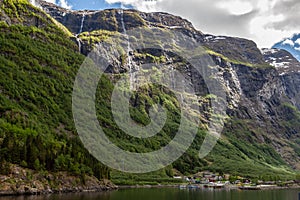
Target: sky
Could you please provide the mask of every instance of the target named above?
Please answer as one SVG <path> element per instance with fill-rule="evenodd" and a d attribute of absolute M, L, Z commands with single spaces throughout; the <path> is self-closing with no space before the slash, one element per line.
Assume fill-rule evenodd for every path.
<path fill-rule="evenodd" d="M 247 38 L 255 41 L 260 48 L 269 48 L 284 38 L 289 37 L 296 33 L 300 33 L 300 0 L 89 0 L 45 0 L 57 4 L 63 7 L 76 10 L 81 9 L 99 9 L 124 7 L 127 8 L 133 8 L 147 12 L 167 12 L 173 14 L 178 15 L 191 21 L 196 28 L 204 33 L 216 35 L 223 35 Z"/>

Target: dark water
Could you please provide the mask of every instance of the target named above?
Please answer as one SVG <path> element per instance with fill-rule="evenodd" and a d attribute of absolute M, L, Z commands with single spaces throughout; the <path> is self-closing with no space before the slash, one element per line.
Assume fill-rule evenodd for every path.
<path fill-rule="evenodd" d="M 175 188 L 153 188 L 149 189 L 122 189 L 117 191 L 97 193 L 73 194 L 54 195 L 40 196 L 31 196 L 9 197 L 0 197 L 0 200 L 66 200 L 298 200 L 298 195 L 300 190 L 278 190 L 256 191 L 247 191 L 233 190 L 229 191 L 223 190 L 203 190 L 199 189 L 195 190 L 182 190 Z"/>

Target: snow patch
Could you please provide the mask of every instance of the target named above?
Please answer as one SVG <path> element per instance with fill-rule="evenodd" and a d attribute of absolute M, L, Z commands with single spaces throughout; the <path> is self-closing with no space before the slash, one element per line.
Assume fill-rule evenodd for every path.
<path fill-rule="evenodd" d="M 183 28 L 180 26 L 168 26 L 168 28 L 173 29 Z"/>
<path fill-rule="evenodd" d="M 273 54 L 279 52 L 279 49 L 263 49 L 261 50 L 263 54 Z"/>
<path fill-rule="evenodd" d="M 207 41 L 213 42 L 217 42 L 219 40 L 224 40 L 227 38 L 220 36 L 216 36 L 208 35 L 210 36 L 206 36 L 205 39 Z"/>
<path fill-rule="evenodd" d="M 213 36 L 207 36 L 206 35 L 205 40 L 208 40 L 213 39 Z"/>
<path fill-rule="evenodd" d="M 286 69 L 290 67 L 289 66 L 290 62 L 278 62 L 274 61 L 271 63 L 269 64 L 277 68 L 282 68 Z"/>
<path fill-rule="evenodd" d="M 269 60 L 271 60 L 275 61 L 277 59 L 274 57 L 270 57 Z"/>
<path fill-rule="evenodd" d="M 218 40 L 223 40 L 227 38 L 223 37 L 216 37 L 213 39 Z"/>

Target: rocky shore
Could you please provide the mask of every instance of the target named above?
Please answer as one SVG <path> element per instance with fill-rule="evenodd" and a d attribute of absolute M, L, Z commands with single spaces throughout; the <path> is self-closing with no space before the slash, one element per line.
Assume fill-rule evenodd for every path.
<path fill-rule="evenodd" d="M 64 172 L 51 173 L 49 172 L 38 172 L 28 169 L 27 169 L 14 165 L 10 167 L 10 172 L 6 175 L 0 175 L 0 196 L 17 195 L 36 195 L 40 194 L 63 193 L 92 192 L 113 190 L 117 189 L 117 186 L 113 184 L 108 180 L 104 180 L 100 181 L 95 177 L 86 175 L 82 176 L 77 176 Z"/>

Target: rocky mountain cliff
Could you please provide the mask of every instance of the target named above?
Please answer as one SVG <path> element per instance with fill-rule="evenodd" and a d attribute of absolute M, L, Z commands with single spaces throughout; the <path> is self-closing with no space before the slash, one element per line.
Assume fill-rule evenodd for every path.
<path fill-rule="evenodd" d="M 280 73 L 280 75 L 295 73 L 299 73 L 300 69 L 300 64 L 299 62 L 292 54 L 285 50 L 277 49 L 262 49 L 262 52 L 267 63 L 268 63 L 276 68 Z"/>
<path fill-rule="evenodd" d="M 300 64 L 298 60 L 294 58 L 292 54 L 285 50 L 277 49 L 263 49 L 263 54 L 265 58 L 266 62 L 275 67 L 278 72 L 283 84 L 284 88 L 284 93 L 296 108 L 300 109 L 299 100 L 299 91 L 300 93 L 299 86 Z"/>
<path fill-rule="evenodd" d="M 158 144 L 165 145 L 173 136 L 173 130 L 177 128 L 178 118 L 178 102 L 167 90 L 154 86 L 140 89 L 131 102 L 131 114 L 135 121 L 145 125 L 149 123 L 149 108 L 158 100 L 166 105 L 170 114 L 175 122 L 169 122 L 163 130 L 160 135 L 149 140 L 140 141 L 123 134 L 112 119 L 110 98 L 113 87 L 111 83 L 125 72 L 141 72 L 151 77 L 141 66 L 145 63 L 159 63 L 163 68 L 170 69 L 176 68 L 193 81 L 194 89 L 202 100 L 197 103 L 203 107 L 203 113 L 198 115 L 202 123 L 201 129 L 189 150 L 177 161 L 171 167 L 183 172 L 195 172 L 205 169 L 252 177 L 258 177 L 263 175 L 274 176 L 292 176 L 295 170 L 300 170 L 300 100 L 299 93 L 300 74 L 298 68 L 299 62 L 286 52 L 277 50 L 259 50 L 254 42 L 240 38 L 207 35 L 195 29 L 189 21 L 166 13 L 145 13 L 133 10 L 71 11 L 43 1 L 37 1 L 40 7 L 56 21 L 56 28 L 64 29 L 65 33 L 59 41 L 74 42 L 68 46 L 69 51 L 75 51 L 75 44 L 79 47 L 80 54 L 87 55 L 96 48 L 103 41 L 113 40 L 115 35 L 119 35 L 126 41 L 126 32 L 141 27 L 147 29 L 156 28 L 162 32 L 175 30 L 196 42 L 192 44 L 200 44 L 212 60 L 217 71 L 215 75 L 220 81 L 226 96 L 224 100 L 228 105 L 226 110 L 227 118 L 221 138 L 211 153 L 203 159 L 198 158 L 198 153 L 206 133 L 208 116 L 205 112 L 207 108 L 203 105 L 208 105 L 214 100 L 208 93 L 205 84 L 204 77 L 197 75 L 191 65 L 165 49 L 128 50 L 120 49 L 124 53 L 120 56 L 110 56 L 111 65 L 106 74 L 108 78 L 102 81 L 100 96 L 98 100 L 99 121 L 105 128 L 110 138 L 115 142 L 122 138 L 118 145 L 125 149 L 135 152 L 146 152 L 159 148 Z M 64 120 L 71 118 L 68 103 L 59 106 L 62 110 L 66 110 L 66 114 L 55 116 L 55 120 L 51 125 L 53 133 L 62 131 L 72 136 L 76 135 L 73 124 L 68 121 L 69 128 L 65 131 Z M 66 57 L 63 61 L 70 63 L 64 65 L 64 70 L 58 71 L 59 84 L 68 87 L 60 90 L 61 86 L 54 87 L 61 92 L 68 91 L 65 101 L 70 103 L 70 89 L 73 83 L 67 75 L 69 81 L 64 81 L 63 77 L 70 73 L 72 79 L 79 66 L 74 67 L 74 71 L 68 67 L 73 59 Z M 1 21 L 9 27 L 14 18 L 1 13 Z M 38 23 L 22 25 L 41 28 Z M 97 49 L 98 53 L 108 53 L 107 49 Z M 46 115 L 53 111 L 42 108 Z M 57 93 L 54 102 L 61 102 Z M 183 93 L 182 99 L 187 98 L 188 94 Z M 55 62 L 50 68 L 56 69 Z M 42 99 L 48 95 L 40 94 Z M 47 61 L 40 65 L 47 66 Z M 166 75 L 171 71 L 164 70 Z M 71 53 L 63 54 L 68 57 Z M 174 77 L 172 82 L 177 83 Z M 27 109 L 25 113 L 31 113 Z"/>
<path fill-rule="evenodd" d="M 187 35 L 194 38 L 203 45 L 208 47 L 216 52 L 221 54 L 231 59 L 254 64 L 263 64 L 264 60 L 262 55 L 254 42 L 246 39 L 227 37 L 218 37 L 204 34 L 200 31 L 195 29 L 190 22 L 180 17 L 165 13 L 145 13 L 134 10 L 124 10 L 121 15 L 116 9 L 97 11 L 74 11 L 65 9 L 44 1 L 40 1 L 39 3 L 43 9 L 55 19 L 66 27 L 75 35 L 82 32 L 92 32 L 98 30 L 116 31 L 121 33 L 124 32 L 124 27 L 122 27 L 121 17 L 123 14 L 123 18 L 126 25 L 126 29 L 130 30 L 137 27 L 155 27 L 167 29 L 179 29 Z M 84 52 L 86 55 L 88 52 Z"/>
<path fill-rule="evenodd" d="M 121 22 L 121 15 L 116 9 L 104 10 L 96 10 L 74 11 L 65 9 L 44 1 L 38 1 L 37 3 L 49 14 L 58 21 L 66 26 L 71 32 L 75 34 L 80 32 L 82 19 L 84 16 L 84 24 L 82 32 L 90 32 L 101 29 L 106 30 L 124 32 Z M 130 30 L 129 29 L 145 25 L 150 26 L 160 26 L 165 28 L 170 27 L 178 27 L 190 30 L 197 32 L 189 21 L 176 16 L 171 15 L 166 13 L 146 13 L 138 12 L 135 10 L 126 10 L 124 14 L 124 19 L 126 22 L 126 29 Z"/>
<path fill-rule="evenodd" d="M 237 130 L 251 132 L 244 139 L 255 142 L 272 146 L 294 169 L 299 169 L 299 133 L 300 129 L 298 125 L 299 121 L 299 89 L 300 73 L 299 62 L 286 52 L 277 50 L 263 50 L 262 54 L 254 42 L 247 39 L 207 35 L 194 29 L 191 23 L 179 17 L 164 13 L 144 13 L 133 10 L 124 10 L 124 20 L 127 30 L 137 27 L 143 26 L 150 27 L 157 27 L 165 29 L 179 29 L 185 34 L 197 40 L 205 47 L 212 51 L 211 55 L 217 66 L 218 65 L 223 77 L 227 84 L 224 86 L 227 93 L 228 102 L 230 106 L 227 111 L 232 120 L 239 120 L 243 123 L 242 127 L 231 126 L 228 122 L 225 132 L 230 128 L 234 135 Z M 116 10 L 92 11 L 72 11 L 63 9 L 51 4 L 41 2 L 42 7 L 54 18 L 65 26 L 75 35 L 81 32 L 90 33 L 97 30 L 102 30 L 123 32 L 121 21 L 121 14 Z M 91 45 L 82 39 L 83 46 Z M 90 52 L 85 50 L 84 54 Z"/>

